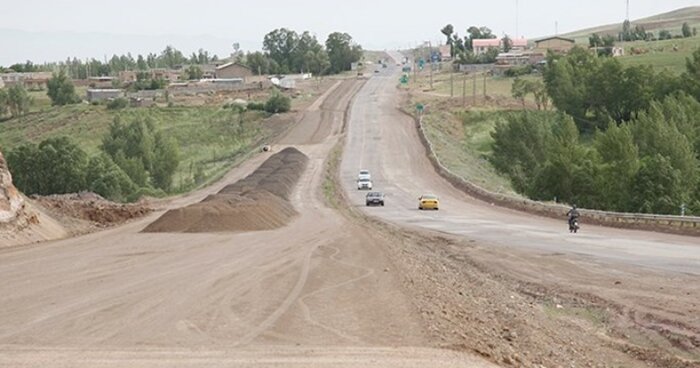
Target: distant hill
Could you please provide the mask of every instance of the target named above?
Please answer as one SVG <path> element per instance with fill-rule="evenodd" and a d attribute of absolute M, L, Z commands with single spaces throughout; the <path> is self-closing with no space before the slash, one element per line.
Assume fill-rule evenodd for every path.
<path fill-rule="evenodd" d="M 700 31 L 700 6 L 694 6 L 680 9 L 657 15 L 632 21 L 632 25 L 641 25 L 649 32 L 659 33 L 658 31 L 665 29 L 670 31 L 675 34 L 679 34 L 682 25 L 685 21 L 692 27 L 697 27 Z M 619 23 L 595 27 L 572 32 L 560 35 L 560 36 L 574 39 L 579 43 L 588 43 L 588 38 L 591 34 L 596 33 L 603 35 L 607 34 L 618 35 L 622 30 L 622 26 L 623 20 L 621 19 Z"/>

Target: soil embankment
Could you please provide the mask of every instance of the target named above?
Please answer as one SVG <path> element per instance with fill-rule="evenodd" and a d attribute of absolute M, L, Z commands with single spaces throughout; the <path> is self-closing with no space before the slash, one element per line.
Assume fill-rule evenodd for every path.
<path fill-rule="evenodd" d="M 298 214 L 288 199 L 308 162 L 308 158 L 295 148 L 287 148 L 268 159 L 252 174 L 193 205 L 168 211 L 157 220 L 145 228 L 144 232 L 200 233 L 205 232 L 229 232 L 269 230 L 284 227 Z"/>

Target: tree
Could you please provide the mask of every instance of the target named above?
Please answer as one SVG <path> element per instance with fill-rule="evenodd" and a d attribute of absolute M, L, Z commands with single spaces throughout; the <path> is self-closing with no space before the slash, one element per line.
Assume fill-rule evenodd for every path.
<path fill-rule="evenodd" d="M 446 36 L 446 45 L 450 46 L 451 54 L 454 58 L 455 53 L 454 46 L 454 41 L 452 36 L 454 32 L 454 28 L 451 24 L 447 24 L 446 26 L 441 29 L 441 33 Z"/>
<path fill-rule="evenodd" d="M 686 22 L 685 21 L 682 25 L 682 29 L 681 32 L 683 37 L 686 38 L 691 37 L 692 35 L 692 30 L 688 23 Z"/>
<path fill-rule="evenodd" d="M 596 33 L 593 33 L 589 38 L 589 46 L 592 48 L 596 48 L 601 46 L 602 44 L 602 40 L 600 36 Z"/>
<path fill-rule="evenodd" d="M 149 183 L 156 187 L 167 191 L 171 188 L 173 175 L 179 164 L 179 156 L 176 142 L 167 138 L 155 130 L 155 126 L 152 121 L 138 118 L 127 124 L 123 124 L 119 118 L 115 118 L 111 124 L 108 133 L 104 136 L 101 148 L 129 177 L 134 183 L 142 187 L 147 187 Z"/>
<path fill-rule="evenodd" d="M 284 28 L 280 28 L 272 31 L 265 35 L 263 42 L 263 50 L 266 51 L 270 58 L 276 62 L 280 69 L 279 72 L 284 74 L 293 71 L 293 54 L 299 40 L 299 36 L 295 31 Z"/>
<path fill-rule="evenodd" d="M 50 138 L 41 142 L 38 146 L 30 145 L 20 146 L 8 154 L 8 162 L 15 177 L 15 181 L 18 187 L 27 194 L 38 194 L 42 195 L 59 194 L 78 192 L 86 189 L 85 180 L 88 161 L 86 153 L 82 150 L 67 137 Z"/>
<path fill-rule="evenodd" d="M 264 108 L 266 112 L 271 113 L 281 113 L 288 112 L 291 107 L 291 102 L 290 98 L 278 92 L 276 92 L 269 98 L 265 104 Z"/>
<path fill-rule="evenodd" d="M 658 39 L 661 40 L 668 40 L 673 38 L 673 37 L 670 31 L 666 30 L 661 30 L 660 32 L 659 30 L 659 35 Z"/>
<path fill-rule="evenodd" d="M 88 190 L 109 199 L 116 201 L 124 201 L 128 195 L 136 190 L 136 186 L 121 168 L 116 165 L 108 155 L 102 153 L 90 159 L 88 166 L 86 180 Z"/>
<path fill-rule="evenodd" d="M 175 140 L 164 137 L 161 133 L 156 133 L 155 140 L 154 161 L 151 170 L 151 175 L 154 187 L 167 191 L 170 190 L 172 186 L 173 176 L 179 165 L 180 159 L 178 146 Z"/>
<path fill-rule="evenodd" d="M 32 100 L 25 89 L 21 85 L 17 84 L 7 89 L 6 100 L 6 105 L 12 117 L 18 117 L 25 114 L 29 111 L 29 107 L 31 106 Z"/>
<path fill-rule="evenodd" d="M 639 155 L 639 150 L 634 141 L 634 137 L 628 124 L 619 125 L 612 123 L 606 132 L 597 132 L 594 141 L 594 146 L 601 161 L 599 175 L 596 179 L 601 207 L 615 211 L 626 211 L 632 209 L 630 203 L 634 195 L 632 186 L 640 166 Z"/>
<path fill-rule="evenodd" d="M 513 47 L 513 43 L 509 36 L 507 35 L 506 35 L 502 38 L 503 52 L 507 53 L 510 52 Z"/>
<path fill-rule="evenodd" d="M 246 56 L 246 64 L 255 74 L 259 75 L 263 75 L 273 73 L 277 70 L 272 70 L 269 58 L 261 52 L 257 51 L 252 53 L 248 53 Z"/>
<path fill-rule="evenodd" d="M 199 66 L 195 65 L 191 65 L 186 69 L 185 74 L 187 79 L 190 80 L 198 80 L 202 78 L 203 76 L 203 72 L 201 68 Z"/>
<path fill-rule="evenodd" d="M 698 100 L 700 101 L 700 47 L 692 54 L 691 58 L 686 58 L 686 70 L 682 76 L 682 80 L 684 85 L 684 89 Z"/>
<path fill-rule="evenodd" d="M 4 117 L 8 112 L 9 111 L 8 96 L 7 92 L 3 89 L 0 89 L 0 119 Z"/>
<path fill-rule="evenodd" d="M 48 82 L 48 89 L 47 94 L 50 98 L 54 106 L 61 106 L 80 102 L 80 99 L 75 92 L 74 86 L 71 80 L 66 75 L 62 69 L 58 74 L 54 74 L 52 78 Z"/>
<path fill-rule="evenodd" d="M 329 35 L 326 44 L 326 49 L 328 53 L 330 65 L 330 71 L 333 73 L 339 73 L 343 71 L 350 70 L 351 64 L 360 60 L 362 56 L 362 47 L 354 43 L 352 37 L 346 33 L 334 32 Z"/>

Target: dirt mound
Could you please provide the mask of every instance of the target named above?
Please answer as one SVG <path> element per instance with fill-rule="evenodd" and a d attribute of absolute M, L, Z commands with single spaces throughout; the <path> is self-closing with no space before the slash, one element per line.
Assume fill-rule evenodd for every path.
<path fill-rule="evenodd" d="M 0 153 L 0 224 L 13 222 L 21 215 L 24 209 L 24 200 L 13 184 L 12 177 L 7 164 L 1 151 Z"/>
<path fill-rule="evenodd" d="M 130 204 L 124 204 L 112 202 L 105 199 L 97 194 L 88 192 L 81 193 L 45 196 L 33 196 L 32 199 L 50 211 L 66 216 L 72 217 L 78 219 L 88 221 L 99 227 L 107 227 L 123 223 L 136 218 L 144 216 L 153 210 L 148 207 L 140 203 Z"/>
<path fill-rule="evenodd" d="M 191 233 L 212 232 L 257 231 L 275 229 L 286 225 L 297 213 L 289 201 L 290 196 L 308 161 L 304 154 L 293 148 L 287 148 L 267 159 L 254 173 L 239 181 L 225 187 L 218 193 L 190 206 L 169 211 L 142 231 L 147 232 L 187 232 Z"/>

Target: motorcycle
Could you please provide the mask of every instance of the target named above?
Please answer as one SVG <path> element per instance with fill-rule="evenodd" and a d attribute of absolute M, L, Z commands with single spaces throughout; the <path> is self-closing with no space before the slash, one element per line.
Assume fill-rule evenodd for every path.
<path fill-rule="evenodd" d="M 575 218 L 570 221 L 569 222 L 569 229 L 570 233 L 577 233 L 577 232 L 579 229 L 578 219 Z"/>

